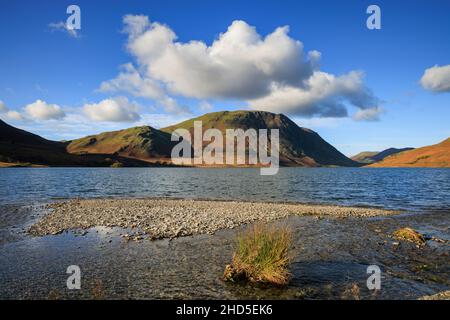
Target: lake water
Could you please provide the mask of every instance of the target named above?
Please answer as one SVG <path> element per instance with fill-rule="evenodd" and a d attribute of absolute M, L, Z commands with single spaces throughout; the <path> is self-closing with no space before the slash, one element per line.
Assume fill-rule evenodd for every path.
<path fill-rule="evenodd" d="M 361 299 L 414 299 L 423 296 L 450 289 L 448 260 L 450 235 L 450 169 L 288 168 L 281 168 L 276 176 L 259 176 L 259 169 L 134 168 L 6 168 L 0 171 L 0 299 L 47 299 L 51 298 L 90 299 L 99 296 L 111 299 L 275 299 L 345 299 L 353 286 L 358 285 Z M 126 241 L 120 235 L 133 230 L 100 227 L 91 228 L 88 233 L 70 232 L 36 238 L 27 233 L 28 227 L 48 211 L 40 204 L 61 198 L 114 197 L 166 197 L 232 199 L 274 201 L 293 201 L 350 205 L 375 206 L 407 210 L 407 214 L 403 214 L 365 219 L 355 218 L 342 219 L 330 217 L 321 219 L 311 216 L 293 216 L 278 222 L 282 224 L 287 223 L 293 230 L 292 262 L 290 268 L 292 278 L 288 288 L 261 289 L 253 286 L 230 285 L 220 280 L 224 267 L 231 260 L 236 236 L 243 227 L 221 230 L 213 235 L 201 235 L 153 241 Z M 391 235 L 397 228 L 408 226 L 426 235 L 427 239 L 438 238 L 444 242 L 427 241 L 427 245 L 419 249 L 413 244 L 405 243 L 395 245 Z M 82 290 L 66 290 L 66 267 L 73 264 L 80 265 L 82 272 Z M 377 264 L 382 271 L 382 290 L 372 292 L 366 288 L 367 266 Z"/>
<path fill-rule="evenodd" d="M 212 168 L 208 169 L 190 168 L 123 168 L 119 169 L 105 168 L 5 168 L 0 170 L 0 204 L 4 204 L 45 202 L 52 199 L 82 197 L 161 197 L 231 199 L 275 201 L 292 201 L 349 205 L 373 206 L 418 211 L 427 210 L 450 211 L 450 169 L 411 168 L 280 168 L 279 173 L 273 176 L 260 176 L 260 169 L 238 168 Z"/>

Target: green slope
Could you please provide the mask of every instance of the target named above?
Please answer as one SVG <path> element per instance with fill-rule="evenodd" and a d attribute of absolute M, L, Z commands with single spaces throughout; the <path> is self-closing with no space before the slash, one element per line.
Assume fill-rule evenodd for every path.
<path fill-rule="evenodd" d="M 178 124 L 161 129 L 163 131 L 169 133 L 178 128 L 183 128 L 193 132 L 194 121 L 202 121 L 203 129 L 215 128 L 224 132 L 228 129 L 279 129 L 280 139 L 280 164 L 285 165 L 314 166 L 358 166 L 358 163 L 348 158 L 323 139 L 315 132 L 309 129 L 300 127 L 287 117 L 282 114 L 276 114 L 268 112 L 258 111 L 225 111 L 219 112 L 209 113 L 199 117 L 182 122 Z"/>
<path fill-rule="evenodd" d="M 123 130 L 102 133 L 97 135 L 93 135 L 68 142 L 67 150 L 71 153 L 75 153 L 80 154 L 84 153 L 95 154 L 114 154 L 122 156 L 142 159 L 163 158 L 170 158 L 172 148 L 174 144 L 171 140 L 171 135 L 148 126 L 136 127 Z"/>

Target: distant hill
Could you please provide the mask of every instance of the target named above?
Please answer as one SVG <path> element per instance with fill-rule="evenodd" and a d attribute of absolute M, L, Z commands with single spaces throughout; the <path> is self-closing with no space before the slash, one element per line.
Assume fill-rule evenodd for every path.
<path fill-rule="evenodd" d="M 66 152 L 66 143 L 47 140 L 39 136 L 11 126 L 0 119 L 0 158 L 1 166 L 10 166 L 7 164 L 12 164 L 21 166 L 34 164 L 35 165 L 66 166 L 139 166 L 149 165 L 142 161 L 115 156 L 107 155 L 73 155 Z"/>
<path fill-rule="evenodd" d="M 437 144 L 423 147 L 399 153 L 386 157 L 382 161 L 369 165 L 369 167 L 450 167 L 450 138 L 447 139 Z"/>
<path fill-rule="evenodd" d="M 155 129 L 149 126 L 143 126 L 141 127 L 135 127 L 128 129 L 98 134 L 71 141 L 67 145 L 67 152 L 79 154 L 113 154 L 125 157 L 148 160 L 155 159 L 170 159 L 172 147 L 177 143 L 171 141 L 171 134 Z"/>
<path fill-rule="evenodd" d="M 373 163 L 372 157 L 378 154 L 380 152 L 376 151 L 367 151 L 359 153 L 356 155 L 351 157 L 351 159 L 357 162 L 365 164 Z"/>
<path fill-rule="evenodd" d="M 374 151 L 376 152 L 367 151 L 369 152 L 362 152 L 352 157 L 351 158 L 351 159 L 360 163 L 369 164 L 373 163 L 378 162 L 391 155 L 405 151 L 411 150 L 414 148 L 390 148 L 380 152 Z"/>
<path fill-rule="evenodd" d="M 319 166 L 359 166 L 360 164 L 348 158 L 323 139 L 314 131 L 299 126 L 283 114 L 276 114 L 268 112 L 258 111 L 225 111 L 221 112 L 208 113 L 202 116 L 185 121 L 178 124 L 161 129 L 163 131 L 169 133 L 178 128 L 183 128 L 188 130 L 193 134 L 194 121 L 202 121 L 203 130 L 214 128 L 218 129 L 224 133 L 226 129 L 279 129 L 280 147 L 280 164 L 287 166 L 306 166 L 310 167 Z"/>

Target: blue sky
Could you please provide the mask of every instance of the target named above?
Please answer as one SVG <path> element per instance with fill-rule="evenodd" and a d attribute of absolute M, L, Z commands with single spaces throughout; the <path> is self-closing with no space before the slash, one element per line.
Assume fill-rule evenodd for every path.
<path fill-rule="evenodd" d="M 0 117 L 9 123 L 51 139 L 69 139 L 103 131 L 145 124 L 160 127 L 209 111 L 264 107 L 264 110 L 287 113 L 299 124 L 314 129 L 325 139 L 347 155 L 367 150 L 380 150 L 390 147 L 422 146 L 436 143 L 450 136 L 450 91 L 425 88 L 420 81 L 427 68 L 450 65 L 450 1 L 444 1 L 280 1 L 38 1 L 8 1 L 0 0 L 0 97 L 3 107 Z M 318 71 L 334 77 L 332 88 L 340 88 L 343 81 L 351 81 L 344 77 L 353 71 L 363 72 L 353 80 L 359 85 L 356 91 L 333 89 L 324 101 L 307 91 L 309 101 L 294 102 L 286 107 L 271 104 L 270 93 L 252 86 L 260 79 L 250 79 L 242 84 L 248 91 L 220 87 L 220 83 L 207 90 L 209 83 L 199 79 L 192 83 L 194 88 L 187 88 L 186 75 L 205 67 L 200 60 L 198 67 L 194 62 L 180 75 L 177 70 L 167 71 L 163 67 L 171 64 L 170 55 L 159 61 L 138 49 L 130 49 L 131 33 L 123 32 L 125 15 L 146 16 L 150 23 L 157 22 L 177 34 L 174 43 L 185 44 L 193 40 L 202 41 L 207 48 L 237 20 L 246 22 L 241 26 L 245 31 L 252 25 L 262 40 L 280 26 L 290 26 L 287 35 L 292 42 L 299 41 L 303 44 L 304 65 L 309 67 L 308 52 L 314 50 L 321 52 Z M 130 91 L 109 82 L 118 77 L 124 64 L 129 64 L 144 79 L 157 82 L 163 93 L 156 98 Z M 49 25 L 67 21 L 66 7 L 76 3 L 81 9 L 81 28 L 75 37 L 62 28 L 58 29 Z M 366 26 L 366 7 L 376 3 L 381 9 L 382 30 L 369 30 Z M 278 86 L 290 81 L 289 63 L 278 71 L 267 76 L 267 81 L 279 81 Z M 376 116 L 368 121 L 355 121 L 355 113 L 376 107 Z M 232 80 L 236 66 L 248 66 L 248 61 L 242 56 L 239 61 L 226 67 Z M 202 70 L 202 76 L 216 80 L 214 70 Z M 275 48 L 266 46 L 258 50 L 256 56 Z M 269 68 L 278 67 L 284 59 L 269 63 Z M 109 83 L 110 90 L 100 90 L 103 82 Z M 304 95 L 304 86 L 292 87 Z M 356 94 L 363 101 L 351 104 Z M 114 116 L 103 114 L 109 110 L 119 113 Z M 308 81 L 310 75 L 300 78 L 294 81 Z M 49 113 L 40 113 L 39 108 L 49 108 Z M 347 115 L 338 114 L 336 110 L 342 110 L 341 103 Z M 323 111 L 324 107 L 333 111 L 332 116 Z M 189 51 L 185 47 L 180 55 Z"/>

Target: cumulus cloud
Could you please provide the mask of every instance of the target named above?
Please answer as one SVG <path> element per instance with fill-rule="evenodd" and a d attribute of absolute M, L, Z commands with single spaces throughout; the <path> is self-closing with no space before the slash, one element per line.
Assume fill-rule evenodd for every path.
<path fill-rule="evenodd" d="M 450 92 L 450 65 L 443 66 L 439 66 L 435 65 L 433 67 L 426 69 L 420 81 L 421 85 L 426 89 L 435 92 Z"/>
<path fill-rule="evenodd" d="M 98 91 L 105 92 L 126 92 L 138 97 L 149 98 L 154 100 L 162 106 L 166 112 L 178 114 L 183 113 L 190 113 L 188 106 L 179 106 L 175 99 L 172 98 L 167 95 L 162 87 L 161 83 L 151 78 L 143 77 L 131 63 L 120 66 L 121 71 L 115 78 L 102 82 Z"/>
<path fill-rule="evenodd" d="M 143 78 L 131 63 L 120 66 L 121 71 L 116 77 L 110 80 L 102 82 L 100 86 L 99 91 L 104 92 L 128 92 L 138 97 L 142 97 L 156 99 L 160 99 L 164 96 L 164 92 L 158 82 L 150 78 Z"/>
<path fill-rule="evenodd" d="M 79 38 L 80 36 L 76 29 L 71 29 L 67 27 L 67 24 L 61 21 L 60 22 L 50 23 L 49 22 L 48 26 L 52 32 L 55 31 L 63 32 L 74 38 Z"/>
<path fill-rule="evenodd" d="M 116 97 L 103 100 L 98 103 L 88 104 L 84 104 L 83 109 L 84 113 L 88 116 L 89 119 L 96 121 L 125 122 L 132 122 L 136 121 L 140 119 L 139 110 L 139 106 L 135 103 L 131 102 L 125 97 Z"/>
<path fill-rule="evenodd" d="M 5 113 L 5 115 L 6 119 L 14 121 L 24 121 L 25 119 L 23 115 L 20 112 L 12 110 L 10 110 Z"/>
<path fill-rule="evenodd" d="M 8 109 L 4 103 L 4 102 L 0 100 L 0 113 L 3 113 L 8 111 Z"/>
<path fill-rule="evenodd" d="M 305 87 L 297 87 L 274 84 L 270 94 L 257 99 L 248 100 L 251 108 L 269 111 L 277 111 L 295 115 L 329 117 L 344 117 L 348 115 L 347 108 L 344 103 L 349 103 L 363 110 L 377 107 L 379 101 L 363 83 L 363 73 L 359 72 L 352 72 L 338 77 L 321 71 L 315 71 L 311 77 L 306 81 Z"/>
<path fill-rule="evenodd" d="M 61 107 L 55 104 L 49 104 L 39 99 L 34 102 L 25 106 L 24 111 L 27 116 L 34 120 L 41 120 L 60 119 L 64 118 L 65 114 Z"/>
<path fill-rule="evenodd" d="M 360 112 L 355 118 L 361 118 L 362 111 L 376 109 L 379 103 L 378 98 L 363 83 L 364 72 L 354 71 L 339 76 L 321 71 L 319 67 L 321 53 L 316 50 L 305 52 L 303 43 L 289 36 L 289 27 L 285 26 L 277 28 L 266 36 L 261 36 L 254 27 L 243 21 L 233 21 L 226 31 L 209 45 L 204 42 L 194 40 L 187 42 L 178 41 L 175 32 L 169 27 L 157 22 L 151 22 L 146 15 L 126 15 L 123 19 L 124 27 L 122 31 L 128 35 L 127 48 L 136 60 L 137 68 L 130 64 L 122 66 L 120 73 L 113 79 L 101 83 L 100 92 L 126 92 L 138 97 L 153 99 L 168 112 L 181 113 L 190 111 L 177 105 L 173 95 L 199 99 L 219 99 L 245 101 L 250 108 L 275 112 L 284 112 L 292 115 L 312 117 L 348 117 L 348 106 L 355 106 Z M 199 107 L 200 111 L 210 111 L 210 106 L 200 101 Z"/>
<path fill-rule="evenodd" d="M 131 15 L 126 15 L 123 17 L 123 21 L 124 25 L 123 32 L 130 35 L 130 37 L 134 37 L 137 35 L 142 34 L 145 30 L 147 28 L 150 26 L 150 22 L 148 17 L 144 15 L 133 15 L 129 14 Z"/>
<path fill-rule="evenodd" d="M 20 121 L 24 120 L 24 118 L 21 113 L 17 112 L 18 111 L 11 110 L 6 106 L 4 102 L 0 100 L 0 114 L 5 120 Z"/>
<path fill-rule="evenodd" d="M 159 23 L 142 22 L 137 23 L 127 15 L 124 19 L 125 29 L 129 35 L 128 48 L 142 66 L 146 68 L 147 76 L 164 82 L 172 92 L 195 98 L 240 98 L 244 99 L 253 98 L 269 93 L 272 81 L 298 86 L 312 74 L 314 68 L 317 64 L 320 54 L 315 51 L 305 55 L 302 43 L 293 39 L 288 36 L 289 27 L 280 27 L 263 39 L 254 28 L 243 21 L 234 21 L 224 33 L 210 46 L 200 41 L 191 41 L 187 43 L 177 42 L 175 33 L 168 27 Z"/>
<path fill-rule="evenodd" d="M 385 110 L 380 107 L 372 107 L 374 108 L 365 109 L 361 109 L 356 112 L 353 117 L 356 121 L 378 121 L 379 119 L 380 113 L 381 115 L 384 111 Z"/>

